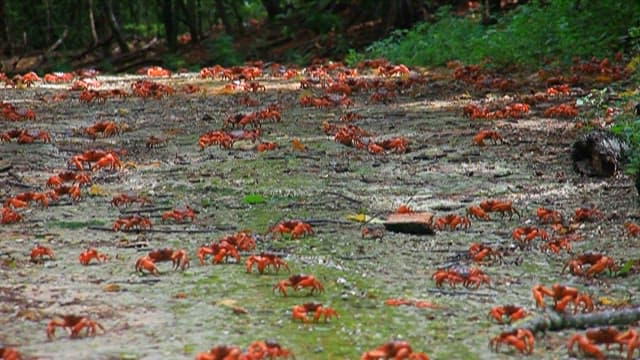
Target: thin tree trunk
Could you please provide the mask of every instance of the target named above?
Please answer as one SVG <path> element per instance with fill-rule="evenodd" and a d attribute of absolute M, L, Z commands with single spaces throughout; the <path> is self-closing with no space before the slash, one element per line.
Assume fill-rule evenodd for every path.
<path fill-rule="evenodd" d="M 9 41 L 8 33 L 9 34 L 8 24 L 5 20 L 6 16 L 5 9 L 5 0 L 0 0 L 0 42 L 3 46 L 0 46 L 0 52 L 5 56 L 12 56 L 12 45 Z"/>
<path fill-rule="evenodd" d="M 51 20 L 51 12 L 50 5 L 48 0 L 44 0 L 44 3 L 46 15 L 46 27 L 45 36 L 46 42 L 48 45 L 51 41 L 52 35 L 53 30 Z"/>
<path fill-rule="evenodd" d="M 96 29 L 95 20 L 93 10 L 93 0 L 88 0 L 89 10 L 89 17 L 91 30 L 93 41 L 93 45 L 96 45 L 98 42 L 98 37 Z"/>
<path fill-rule="evenodd" d="M 119 23 L 113 11 L 112 0 L 105 0 L 104 5 L 105 15 L 107 16 L 112 33 L 121 50 L 122 53 L 129 53 L 130 51 L 128 46 L 124 40 L 120 27 Z"/>
<path fill-rule="evenodd" d="M 278 0 L 262 0 L 262 3 L 267 13 L 269 20 L 273 20 L 276 16 L 282 13 L 282 9 L 280 5 L 280 1 Z"/>
<path fill-rule="evenodd" d="M 191 35 L 192 41 L 196 43 L 199 42 L 199 34 L 197 28 L 197 24 L 195 4 L 194 0 L 189 0 L 186 5 L 182 0 L 178 0 L 179 7 L 184 16 L 184 21 L 188 28 Z"/>
<path fill-rule="evenodd" d="M 238 7 L 238 2 L 234 1 L 233 1 L 231 6 L 233 14 L 236 20 L 237 26 L 237 30 L 239 34 L 244 34 L 244 28 L 243 19 L 241 15 L 240 14 Z"/>
<path fill-rule="evenodd" d="M 162 10 L 163 22 L 165 27 L 165 31 L 168 49 L 172 52 L 175 52 L 177 48 L 177 30 L 175 20 L 175 9 L 174 4 L 172 0 L 163 0 L 162 6 Z"/>
<path fill-rule="evenodd" d="M 233 34 L 233 28 L 227 14 L 223 0 L 216 0 L 215 4 L 216 6 L 216 10 L 217 16 L 222 22 L 226 32 L 229 34 Z"/>

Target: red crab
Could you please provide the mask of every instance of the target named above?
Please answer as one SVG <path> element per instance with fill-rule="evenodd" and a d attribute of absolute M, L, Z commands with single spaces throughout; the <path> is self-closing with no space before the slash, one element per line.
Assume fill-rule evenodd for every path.
<path fill-rule="evenodd" d="M 281 281 L 272 288 L 275 290 L 279 290 L 284 296 L 288 296 L 287 295 L 286 287 L 290 286 L 296 291 L 304 287 L 308 287 L 311 288 L 311 295 L 315 292 L 321 293 L 324 292 L 324 288 L 322 284 L 312 275 L 299 274 L 291 276 L 287 279 Z"/>
<path fill-rule="evenodd" d="M 109 259 L 108 255 L 101 253 L 100 253 L 94 248 L 87 248 L 85 251 L 80 254 L 79 259 L 80 263 L 83 265 L 88 265 L 92 259 L 96 259 L 100 262 L 105 262 L 109 260 Z"/>
<path fill-rule="evenodd" d="M 54 337 L 56 327 L 62 327 L 68 329 L 71 334 L 71 338 L 75 338 L 79 336 L 82 329 L 87 328 L 87 334 L 91 336 L 95 336 L 97 327 L 104 332 L 105 330 L 101 324 L 84 316 L 71 315 L 67 315 L 60 318 L 54 318 L 49 324 L 47 328 L 47 336 L 51 341 Z"/>

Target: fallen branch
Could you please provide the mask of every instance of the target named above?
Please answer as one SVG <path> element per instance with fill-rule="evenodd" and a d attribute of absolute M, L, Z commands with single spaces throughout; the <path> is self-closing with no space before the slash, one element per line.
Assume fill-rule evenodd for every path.
<path fill-rule="evenodd" d="M 125 230 L 127 229 L 120 229 L 120 232 L 127 233 L 185 233 L 189 234 L 200 233 L 209 233 L 217 231 L 228 231 L 235 230 L 235 228 L 228 227 L 220 228 L 192 229 L 149 229 L 142 231 L 135 229 Z M 88 229 L 91 230 L 101 231 L 114 232 L 113 228 L 109 227 L 93 226 L 89 226 Z"/>
<path fill-rule="evenodd" d="M 521 326 L 516 327 L 527 329 L 534 333 L 538 332 L 553 331 L 557 331 L 567 329 L 585 329 L 591 327 L 617 325 L 633 325 L 640 320 L 640 305 L 636 307 L 618 310 L 611 310 L 592 313 L 586 313 L 573 315 L 569 314 L 559 313 L 551 309 L 543 315 L 533 319 Z M 510 331 L 515 329 L 507 329 Z"/>
<path fill-rule="evenodd" d="M 163 211 L 171 210 L 174 208 L 172 207 L 164 206 L 166 207 L 151 207 L 135 209 L 121 209 L 119 210 L 121 214 L 144 213 L 148 213 L 152 212 Z"/>
<path fill-rule="evenodd" d="M 471 295 L 485 297 L 494 297 L 497 295 L 493 294 L 485 293 L 474 291 L 448 291 L 443 289 L 439 289 L 437 288 L 435 289 L 427 289 L 428 292 L 439 293 L 445 295 L 453 296 L 464 295 Z"/>

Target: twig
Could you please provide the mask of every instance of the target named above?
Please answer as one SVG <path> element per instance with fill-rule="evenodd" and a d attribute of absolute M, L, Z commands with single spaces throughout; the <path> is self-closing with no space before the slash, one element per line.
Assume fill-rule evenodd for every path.
<path fill-rule="evenodd" d="M 325 194 L 328 194 L 337 196 L 345 199 L 351 202 L 358 204 L 362 204 L 362 201 L 356 199 L 340 193 L 332 191 L 326 191 Z"/>

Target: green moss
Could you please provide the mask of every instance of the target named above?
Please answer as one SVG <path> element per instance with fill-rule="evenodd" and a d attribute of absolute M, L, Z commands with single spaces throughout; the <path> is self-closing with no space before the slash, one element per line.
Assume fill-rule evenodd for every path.
<path fill-rule="evenodd" d="M 59 228 L 72 230 L 90 227 L 91 226 L 104 226 L 107 222 L 100 220 L 93 220 L 89 221 L 52 221 L 47 223 L 44 227 L 55 227 Z"/>

